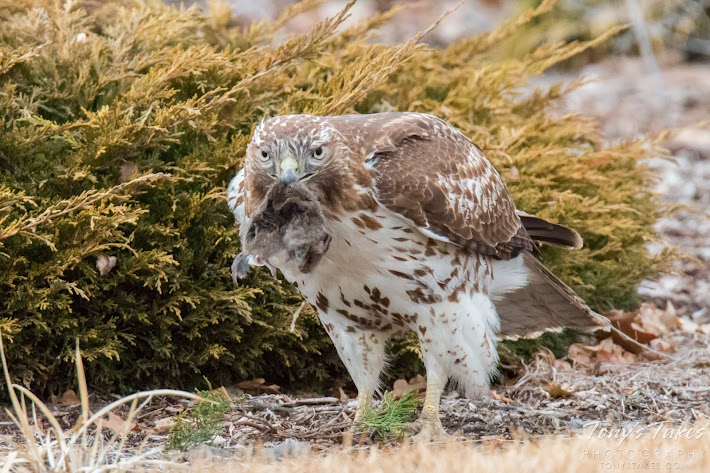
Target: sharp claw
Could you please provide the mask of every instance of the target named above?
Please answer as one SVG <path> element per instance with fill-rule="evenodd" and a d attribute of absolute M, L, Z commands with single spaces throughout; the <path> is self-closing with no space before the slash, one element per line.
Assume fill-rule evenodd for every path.
<path fill-rule="evenodd" d="M 240 254 L 236 256 L 231 266 L 232 280 L 237 287 L 239 280 L 245 278 L 248 274 L 250 269 L 249 262 L 249 257 L 244 255 L 240 253 Z"/>

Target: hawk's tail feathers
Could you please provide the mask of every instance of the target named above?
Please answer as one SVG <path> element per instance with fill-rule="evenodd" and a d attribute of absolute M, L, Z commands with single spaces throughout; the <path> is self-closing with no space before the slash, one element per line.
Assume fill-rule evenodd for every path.
<path fill-rule="evenodd" d="M 639 342 L 612 325 L 608 318 L 594 311 L 568 286 L 553 274 L 533 254 L 526 253 L 512 261 L 500 261 L 496 264 L 509 265 L 503 272 L 508 278 L 494 278 L 491 295 L 500 319 L 499 339 L 515 340 L 522 338 L 535 338 L 547 332 L 559 332 L 566 328 L 592 332 L 600 330 L 615 332 L 617 336 L 636 346 L 661 358 L 674 358 Z"/>
<path fill-rule="evenodd" d="M 519 211 L 517 212 L 526 231 L 532 240 L 539 242 L 572 249 L 578 249 L 582 247 L 583 241 L 581 237 L 576 231 L 564 226 L 552 223 L 540 218 Z"/>
<path fill-rule="evenodd" d="M 506 293 L 492 295 L 500 320 L 500 339 L 534 338 L 546 332 L 555 332 L 567 328 L 588 331 L 593 331 L 601 329 L 609 330 L 611 325 L 608 319 L 592 310 L 573 290 L 551 272 L 531 253 L 522 254 L 522 266 L 527 274 L 527 283 L 523 286 Z"/>

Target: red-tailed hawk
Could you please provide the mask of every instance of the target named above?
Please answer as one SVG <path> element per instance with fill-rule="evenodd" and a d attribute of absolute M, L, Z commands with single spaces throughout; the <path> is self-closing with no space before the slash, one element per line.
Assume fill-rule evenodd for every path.
<path fill-rule="evenodd" d="M 440 395 L 450 377 L 459 383 L 470 398 L 488 393 L 489 379 L 497 364 L 496 342 L 502 338 L 528 337 L 563 327 L 586 328 L 609 324 L 607 320 L 590 309 L 570 288 L 549 272 L 536 258 L 536 241 L 578 248 L 582 240 L 576 232 L 517 211 L 502 179 L 478 147 L 448 123 L 434 116 L 417 113 L 381 113 L 368 115 L 324 116 L 296 115 L 275 117 L 260 123 L 248 148 L 244 167 L 229 184 L 228 200 L 238 222 L 244 250 L 232 266 L 236 273 L 244 273 L 248 264 L 261 264 L 281 271 L 315 309 L 359 391 L 356 420 L 372 399 L 385 363 L 385 342 L 393 335 L 412 330 L 418 335 L 427 377 L 427 394 L 420 418 L 413 426 L 422 438 L 433 439 L 445 436 L 438 414 Z"/>

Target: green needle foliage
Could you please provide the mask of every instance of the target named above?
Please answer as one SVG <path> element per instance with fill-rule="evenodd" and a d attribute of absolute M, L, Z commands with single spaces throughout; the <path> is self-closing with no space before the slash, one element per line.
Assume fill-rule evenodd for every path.
<path fill-rule="evenodd" d="M 377 441 L 393 441 L 398 442 L 402 440 L 407 433 L 406 428 L 406 423 L 411 421 L 413 415 L 421 401 L 417 395 L 416 390 L 412 390 L 403 395 L 400 399 L 395 399 L 393 393 L 389 391 L 385 392 L 380 403 L 368 406 L 364 412 L 357 426 L 358 432 L 368 433 L 373 436 Z"/>
<path fill-rule="evenodd" d="M 343 25 L 351 5 L 306 33 L 278 42 L 273 38 L 290 18 L 319 4 L 318 0 L 306 0 L 287 9 L 278 19 L 240 27 L 223 5 L 211 13 L 168 6 L 160 2 L 0 0 L 0 330 L 8 336 L 7 356 L 14 375 L 40 392 L 62 392 L 73 378 L 75 338 L 80 341 L 90 385 L 124 392 L 153 386 L 195 387 L 205 376 L 220 384 L 261 376 L 283 385 L 316 387 L 345 371 L 312 309 L 305 310 L 291 333 L 291 315 L 301 302 L 296 289 L 263 271 L 255 271 L 244 284 L 234 289 L 228 267 L 239 250 L 233 217 L 226 206 L 225 186 L 241 166 L 252 131 L 262 118 L 288 113 L 335 114 L 392 110 L 430 112 L 451 122 L 478 144 L 506 178 L 519 208 L 581 231 L 586 248 L 573 252 L 545 249 L 545 262 L 598 310 L 634 307 L 638 282 L 668 267 L 670 254 L 649 255 L 645 246 L 656 238 L 652 226 L 663 212 L 651 190 L 653 178 L 644 161 L 660 153 L 653 144 L 643 140 L 604 145 L 594 121 L 578 115 L 557 116 L 551 112 L 552 102 L 580 83 L 557 85 L 548 90 L 530 90 L 528 78 L 602 42 L 614 32 L 591 42 L 543 45 L 521 57 L 500 59 L 489 51 L 542 11 L 523 16 L 491 32 L 457 41 L 444 49 L 432 49 L 413 40 L 393 47 L 373 43 L 373 32 L 397 14 L 393 10 L 357 24 Z M 416 362 L 412 343 L 402 341 L 394 352 L 396 369 L 409 370 Z"/>
<path fill-rule="evenodd" d="M 175 423 L 171 428 L 165 447 L 170 450 L 179 450 L 183 451 L 193 446 L 212 443 L 224 425 L 224 416 L 230 410 L 231 404 L 226 395 L 218 390 L 212 390 L 210 385 L 208 390 L 196 392 L 203 400 L 196 401 L 193 406 L 184 411 L 177 416 Z"/>

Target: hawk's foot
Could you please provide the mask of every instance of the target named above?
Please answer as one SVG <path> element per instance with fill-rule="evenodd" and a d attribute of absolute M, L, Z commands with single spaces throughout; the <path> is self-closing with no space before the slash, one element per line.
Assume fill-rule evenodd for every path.
<path fill-rule="evenodd" d="M 405 424 L 405 433 L 413 443 L 445 442 L 453 440 L 455 437 L 447 433 L 443 428 L 442 424 L 438 418 L 419 418 L 418 420 Z"/>
<path fill-rule="evenodd" d="M 235 286 L 239 286 L 239 280 L 245 278 L 248 274 L 250 269 L 249 262 L 249 256 L 243 253 L 239 253 L 235 258 L 231 266 L 231 272 L 233 281 Z"/>
<path fill-rule="evenodd" d="M 366 411 L 372 403 L 372 395 L 364 392 L 359 392 L 357 400 L 358 401 L 352 425 L 351 426 L 350 431 L 355 437 L 367 433 L 367 430 L 363 424 L 362 419 Z"/>

